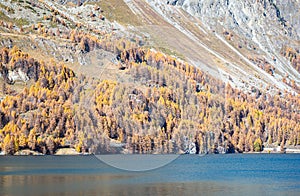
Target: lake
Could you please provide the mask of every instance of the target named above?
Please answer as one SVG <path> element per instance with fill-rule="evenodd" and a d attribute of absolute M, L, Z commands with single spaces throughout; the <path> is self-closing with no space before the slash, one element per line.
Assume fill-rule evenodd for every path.
<path fill-rule="evenodd" d="M 204 156 L 190 155 L 182 155 L 167 165 L 148 171 L 129 171 L 116 168 L 105 163 L 93 156 L 0 156 L 0 196 L 13 195 L 129 195 L 224 195 L 300 195 L 300 154 L 226 154 L 224 155 L 208 155 Z M 132 164 L 138 164 L 134 160 Z"/>

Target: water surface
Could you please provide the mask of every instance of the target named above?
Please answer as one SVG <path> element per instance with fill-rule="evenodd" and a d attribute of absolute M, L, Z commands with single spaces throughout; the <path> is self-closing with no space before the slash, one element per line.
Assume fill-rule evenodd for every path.
<path fill-rule="evenodd" d="M 185 155 L 181 156 L 166 166 L 154 170 L 139 172 L 134 172 L 121 170 L 110 166 L 93 156 L 0 156 L 0 196 L 11 195 L 223 195 L 300 195 L 300 154 L 229 154 L 227 155 L 208 155 L 203 157 L 194 155 Z"/>

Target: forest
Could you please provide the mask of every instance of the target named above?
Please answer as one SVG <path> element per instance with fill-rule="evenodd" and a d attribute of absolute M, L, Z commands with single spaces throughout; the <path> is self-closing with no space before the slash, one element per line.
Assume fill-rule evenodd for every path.
<path fill-rule="evenodd" d="M 186 149 L 186 143 L 187 139 L 195 142 L 199 153 L 218 153 L 223 149 L 228 153 L 262 151 L 264 146 L 278 146 L 283 147 L 300 145 L 300 96 L 286 92 L 279 92 L 273 95 L 265 93 L 253 86 L 251 93 L 246 93 L 230 86 L 185 62 L 157 51 L 136 46 L 132 43 L 121 39 L 112 41 L 108 39 L 99 40 L 72 30 L 68 38 L 81 47 L 82 51 L 89 51 L 99 48 L 116 53 L 118 61 L 114 66 L 133 80 L 126 82 L 120 82 L 112 80 L 90 78 L 75 72 L 61 63 L 46 63 L 35 59 L 16 47 L 11 49 L 2 48 L 0 54 L 0 74 L 4 83 L 0 89 L 6 96 L 0 103 L 0 150 L 8 154 L 13 154 L 23 149 L 29 149 L 46 154 L 53 154 L 60 148 L 71 147 L 82 153 L 104 154 L 102 153 L 183 153 Z M 9 73 L 16 71 L 27 76 L 30 87 L 18 92 L 11 90 L 10 86 L 14 85 Z M 293 56 L 290 60 L 298 59 Z"/>

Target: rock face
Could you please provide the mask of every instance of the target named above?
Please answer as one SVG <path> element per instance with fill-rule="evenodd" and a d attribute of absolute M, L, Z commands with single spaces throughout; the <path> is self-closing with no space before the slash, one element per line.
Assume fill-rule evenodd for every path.
<path fill-rule="evenodd" d="M 254 37 L 256 32 L 264 32 L 260 30 L 268 31 L 265 33 L 275 33 L 276 36 L 280 35 L 294 39 L 299 39 L 300 33 L 300 4 L 298 0 L 279 1 L 273 0 L 246 0 L 242 1 L 224 0 L 176 0 L 169 2 L 173 5 L 181 6 L 191 14 L 200 18 L 212 27 L 215 25 L 221 25 L 230 29 L 234 29 L 237 31 L 250 37 Z M 275 29 L 273 25 L 276 25 Z"/>
<path fill-rule="evenodd" d="M 9 70 L 8 73 L 8 79 L 13 82 L 17 81 L 21 81 L 26 82 L 30 79 L 29 78 L 26 73 L 25 73 L 20 69 L 16 70 L 18 71 L 14 70 L 14 71 Z"/>
<path fill-rule="evenodd" d="M 287 0 L 283 1 L 269 0 L 245 0 L 241 1 L 227 0 L 170 0 L 165 2 L 166 5 L 179 9 L 183 9 L 191 15 L 200 19 L 206 28 L 218 35 L 224 35 L 224 32 L 235 35 L 235 40 L 238 44 L 234 46 L 243 56 L 247 57 L 254 54 L 260 56 L 273 66 L 276 70 L 276 74 L 274 75 L 274 79 L 280 82 L 287 75 L 298 84 L 300 84 L 300 73 L 294 69 L 289 60 L 280 54 L 284 47 L 287 46 L 299 51 L 300 31 L 300 2 L 297 0 Z M 161 10 L 162 3 L 156 0 L 147 0 Z M 247 53 L 241 50 L 242 47 L 249 50 Z M 282 87 L 285 88 L 283 83 Z"/>
<path fill-rule="evenodd" d="M 293 40 L 300 40 L 300 2 L 297 0 L 279 1 L 273 0 L 246 0 L 242 1 L 222 0 L 212 0 L 208 1 L 204 0 L 175 0 L 170 3 L 181 7 L 192 15 L 199 17 L 205 24 L 215 30 L 222 27 L 229 30 L 233 30 L 240 35 L 252 40 L 257 43 L 262 43 L 264 49 L 269 50 L 274 46 L 278 49 L 284 44 L 293 44 Z"/>

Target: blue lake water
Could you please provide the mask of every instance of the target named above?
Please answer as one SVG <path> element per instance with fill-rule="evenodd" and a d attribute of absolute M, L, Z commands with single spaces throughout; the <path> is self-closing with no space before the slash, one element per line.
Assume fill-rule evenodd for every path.
<path fill-rule="evenodd" d="M 154 170 L 137 172 L 125 171 L 112 167 L 101 161 L 94 156 L 0 156 L 0 196 L 13 195 L 223 195 L 295 195 L 300 196 L 300 154 L 227 154 L 225 155 L 208 155 L 204 156 L 188 155 L 184 155 L 180 156 L 169 164 Z"/>

